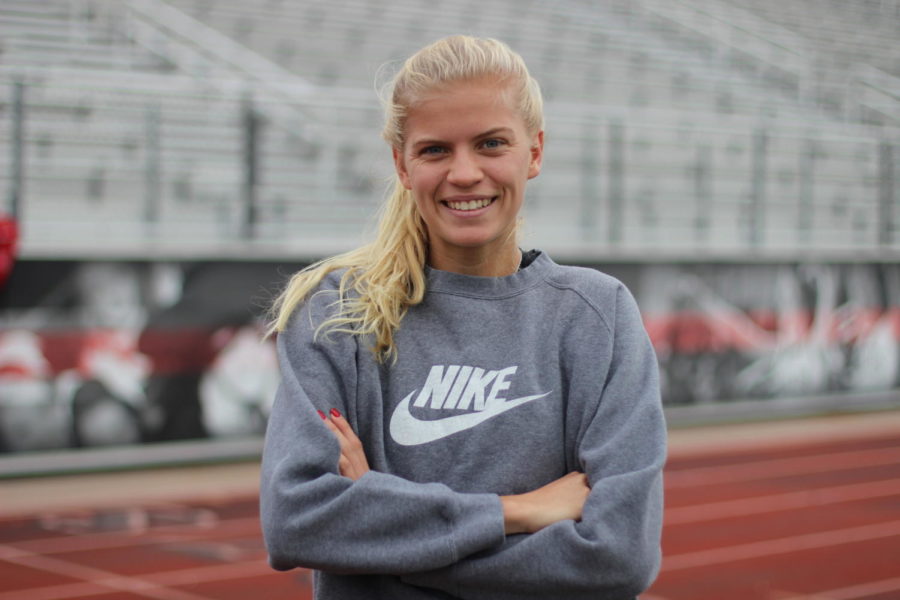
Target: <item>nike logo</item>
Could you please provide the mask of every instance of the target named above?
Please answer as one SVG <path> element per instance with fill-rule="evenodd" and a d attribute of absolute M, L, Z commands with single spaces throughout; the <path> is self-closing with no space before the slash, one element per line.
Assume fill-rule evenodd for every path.
<path fill-rule="evenodd" d="M 426 444 L 472 428 L 491 418 L 531 401 L 547 396 L 551 392 L 508 400 L 492 402 L 481 411 L 457 415 L 435 420 L 419 420 L 410 413 L 410 404 L 415 391 L 405 397 L 395 409 L 392 415 L 389 427 L 390 434 L 396 443 L 406 446 Z"/>

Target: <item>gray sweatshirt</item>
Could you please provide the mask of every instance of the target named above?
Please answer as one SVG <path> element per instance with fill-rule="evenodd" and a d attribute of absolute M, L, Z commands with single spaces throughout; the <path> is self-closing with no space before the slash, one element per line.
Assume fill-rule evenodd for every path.
<path fill-rule="evenodd" d="M 396 335 L 399 361 L 380 365 L 374 358 L 370 338 L 338 333 L 313 335 L 318 324 L 333 312 L 340 273 L 332 273 L 295 315 L 277 342 L 283 377 L 266 433 L 261 486 L 261 518 L 271 565 L 281 571 L 301 566 L 315 569 L 315 597 L 322 600 L 489 599 L 631 599 L 650 585 L 659 568 L 665 428 L 658 387 L 657 361 L 633 298 L 620 282 L 593 269 L 559 266 L 542 253 L 527 268 L 504 278 L 483 278 L 427 269 L 427 297 L 407 313 Z M 505 535 L 500 496 L 531 491 L 576 469 L 587 474 L 592 488 L 580 522 L 560 521 L 533 534 Z M 316 412 L 340 409 L 360 437 L 372 470 L 355 482 L 338 474 L 339 445 Z"/>

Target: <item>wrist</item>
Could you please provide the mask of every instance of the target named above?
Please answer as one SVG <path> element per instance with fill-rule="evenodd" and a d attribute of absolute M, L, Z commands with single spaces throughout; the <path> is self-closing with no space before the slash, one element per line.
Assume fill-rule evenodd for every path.
<path fill-rule="evenodd" d="M 510 495 L 510 496 L 500 496 L 504 519 L 504 528 L 507 535 L 518 533 L 527 533 L 526 520 L 524 516 L 524 508 L 520 496 Z"/>

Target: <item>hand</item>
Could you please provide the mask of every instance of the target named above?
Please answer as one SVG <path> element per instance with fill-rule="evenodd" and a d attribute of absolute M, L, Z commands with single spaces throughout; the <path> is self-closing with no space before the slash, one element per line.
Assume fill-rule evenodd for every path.
<path fill-rule="evenodd" d="M 572 472 L 534 491 L 519 495 L 501 496 L 501 502 L 503 506 L 506 533 L 533 533 L 556 522 L 569 519 L 577 521 L 581 520 L 583 507 L 590 491 L 586 475 L 578 472 Z"/>
<path fill-rule="evenodd" d="M 356 481 L 370 470 L 362 444 L 346 420 L 337 409 L 330 409 L 331 419 L 323 411 L 318 411 L 326 426 L 337 438 L 340 444 L 341 454 L 339 461 L 339 471 L 341 475 Z"/>

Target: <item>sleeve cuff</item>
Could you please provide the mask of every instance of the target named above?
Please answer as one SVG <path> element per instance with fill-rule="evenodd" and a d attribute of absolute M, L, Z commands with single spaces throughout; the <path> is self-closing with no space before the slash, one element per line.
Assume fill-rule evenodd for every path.
<path fill-rule="evenodd" d="M 457 561 L 475 552 L 501 545 L 505 539 L 505 529 L 502 505 L 499 496 L 492 494 L 473 494 L 467 496 L 457 504 L 456 509 L 457 513 L 450 518 L 451 534 L 457 555 Z"/>

